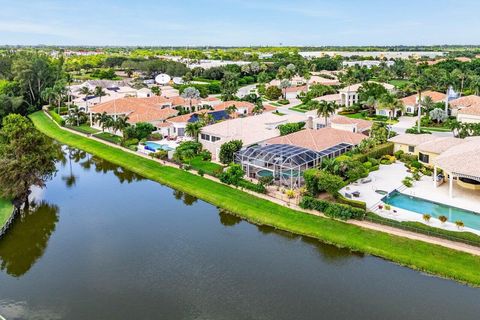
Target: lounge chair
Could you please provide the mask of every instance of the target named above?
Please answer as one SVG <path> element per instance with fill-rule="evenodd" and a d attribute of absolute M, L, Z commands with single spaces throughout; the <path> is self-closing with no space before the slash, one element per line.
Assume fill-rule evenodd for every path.
<path fill-rule="evenodd" d="M 371 182 L 373 180 L 369 177 L 367 178 L 365 178 L 361 179 L 361 183 L 363 184 Z"/>
<path fill-rule="evenodd" d="M 345 197 L 349 199 L 352 199 L 352 194 L 345 192 Z"/>
<path fill-rule="evenodd" d="M 359 191 L 355 191 L 351 193 L 354 197 L 358 198 L 360 196 L 360 192 Z"/>

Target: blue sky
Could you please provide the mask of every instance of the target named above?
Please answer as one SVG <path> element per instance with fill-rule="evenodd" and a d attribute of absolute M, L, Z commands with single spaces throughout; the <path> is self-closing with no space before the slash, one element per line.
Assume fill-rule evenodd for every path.
<path fill-rule="evenodd" d="M 0 0 L 0 44 L 109 45 L 224 45 L 238 46 L 257 45 L 363 45 L 467 44 L 480 44 L 480 20 L 478 16 L 480 0 L 403 0 L 399 1 L 377 0 L 215 0 L 75 0 Z"/>

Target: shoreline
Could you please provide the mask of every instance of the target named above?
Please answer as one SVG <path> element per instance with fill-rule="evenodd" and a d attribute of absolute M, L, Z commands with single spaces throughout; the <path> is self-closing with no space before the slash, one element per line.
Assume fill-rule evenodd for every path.
<path fill-rule="evenodd" d="M 192 173 L 169 166 L 161 165 L 160 163 L 119 147 L 114 147 L 79 134 L 70 132 L 66 129 L 61 128 L 41 111 L 30 116 L 37 129 L 58 141 L 86 151 L 122 166 L 147 178 L 178 190 L 186 192 L 213 205 L 220 207 L 252 223 L 269 226 L 297 234 L 312 237 L 326 243 L 373 255 L 414 269 L 480 287 L 480 275 L 476 271 L 480 266 L 480 257 L 470 254 L 412 238 L 407 238 L 367 228 L 361 221 L 350 223 L 325 218 L 320 214 L 308 214 L 261 197 L 219 183 Z"/>

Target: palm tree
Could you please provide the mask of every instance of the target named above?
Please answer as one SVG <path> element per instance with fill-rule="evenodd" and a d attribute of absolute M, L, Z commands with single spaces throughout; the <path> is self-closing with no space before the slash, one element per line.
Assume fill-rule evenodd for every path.
<path fill-rule="evenodd" d="M 97 121 L 100 125 L 102 129 L 102 132 L 105 132 L 104 131 L 106 127 L 107 129 L 109 120 L 112 119 L 112 120 L 114 119 L 105 112 L 103 112 L 103 113 L 95 115 L 95 121 Z"/>
<path fill-rule="evenodd" d="M 375 98 L 376 97 L 370 96 L 367 99 L 367 100 L 361 102 L 362 104 L 368 108 L 368 114 L 371 115 L 373 114 L 373 110 L 374 110 L 377 103 L 377 102 Z"/>
<path fill-rule="evenodd" d="M 121 117 L 117 117 L 117 119 L 114 119 L 113 128 L 115 133 L 117 133 L 119 131 L 123 133 L 124 130 L 130 125 L 128 122 L 128 116 L 119 116 Z"/>
<path fill-rule="evenodd" d="M 98 86 L 96 86 L 94 90 L 94 92 L 93 92 L 96 97 L 99 97 L 99 103 L 101 103 L 101 99 L 102 97 L 107 95 L 102 87 Z"/>
<path fill-rule="evenodd" d="M 422 103 L 421 105 L 422 97 L 422 92 L 427 89 L 427 83 L 425 79 L 422 75 L 418 75 L 412 83 L 412 86 L 417 93 L 417 103 L 416 101 L 418 111 L 417 128 L 417 132 L 420 133 L 421 131 L 421 125 Z"/>
<path fill-rule="evenodd" d="M 82 118 L 86 117 L 85 113 L 75 106 L 75 107 L 70 109 L 69 112 L 67 119 L 67 123 L 68 121 L 70 125 L 74 125 L 79 126 L 83 119 Z"/>
<path fill-rule="evenodd" d="M 390 111 L 389 115 L 391 120 L 396 110 L 404 108 L 402 102 L 398 99 L 397 99 L 395 95 L 387 93 L 381 96 L 378 102 L 378 108 L 381 109 L 385 109 Z"/>
<path fill-rule="evenodd" d="M 202 127 L 202 123 L 198 121 L 197 122 L 189 123 L 187 125 L 185 129 L 185 133 L 189 136 L 195 139 L 196 142 L 198 142 L 198 137 L 200 133 Z"/>
<path fill-rule="evenodd" d="M 317 115 L 320 117 L 324 117 L 325 119 L 325 126 L 329 125 L 328 124 L 328 117 L 333 114 L 334 114 L 337 108 L 337 106 L 335 102 L 331 102 L 323 101 L 320 102 L 314 101 L 318 103 L 317 111 Z"/>
<path fill-rule="evenodd" d="M 461 122 L 460 122 L 455 119 L 451 121 L 449 126 L 452 131 L 454 135 L 454 136 L 458 137 L 459 133 L 462 128 L 463 127 Z"/>
<path fill-rule="evenodd" d="M 43 100 L 48 101 L 48 104 L 50 107 L 52 100 L 56 98 L 56 94 L 53 88 L 48 87 L 50 88 L 45 88 L 41 93 L 41 97 Z"/>
<path fill-rule="evenodd" d="M 470 77 L 470 81 L 469 81 L 471 90 L 474 90 L 476 96 L 477 95 L 479 94 L 480 84 L 480 76 L 478 75 L 473 75 L 471 76 Z"/>
<path fill-rule="evenodd" d="M 93 93 L 92 92 L 89 88 L 90 87 L 84 86 L 79 90 L 80 95 L 81 94 L 86 96 L 85 97 L 84 99 L 86 104 L 86 110 L 88 110 L 88 96 Z"/>
<path fill-rule="evenodd" d="M 258 105 L 257 103 L 253 109 L 252 108 L 252 112 L 254 115 L 261 114 L 262 114 L 265 108 L 264 107 L 262 103 L 258 103 Z"/>
<path fill-rule="evenodd" d="M 431 97 L 429 96 L 425 96 L 421 102 L 420 102 L 425 109 L 428 110 L 432 109 L 435 105 L 435 103 Z"/>
<path fill-rule="evenodd" d="M 206 112 L 200 115 L 200 121 L 203 125 L 207 125 L 211 124 L 215 122 L 215 120 L 211 114 Z"/>
<path fill-rule="evenodd" d="M 225 109 L 225 110 L 229 116 L 238 110 L 236 106 L 234 104 L 229 106 Z"/>
<path fill-rule="evenodd" d="M 59 114 L 60 114 L 60 110 L 63 98 L 67 93 L 66 84 L 64 80 L 59 80 L 54 84 L 53 89 L 54 94 L 57 101 L 58 113 Z"/>

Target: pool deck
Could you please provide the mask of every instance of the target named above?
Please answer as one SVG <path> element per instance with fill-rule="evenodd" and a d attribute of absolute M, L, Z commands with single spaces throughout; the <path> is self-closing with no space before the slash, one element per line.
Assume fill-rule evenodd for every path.
<path fill-rule="evenodd" d="M 375 190 L 383 190 L 389 193 L 396 189 L 404 194 L 447 205 L 475 212 L 479 212 L 480 208 L 480 192 L 470 191 L 454 185 L 453 199 L 449 197 L 448 182 L 435 188 L 431 177 L 427 176 L 423 176 L 420 181 L 414 181 L 413 187 L 407 188 L 400 182 L 407 176 L 411 176 L 402 162 L 396 162 L 395 164 L 389 165 L 381 165 L 379 170 L 370 173 L 371 182 L 363 184 L 351 184 L 339 191 L 342 195 L 356 191 L 360 191 L 360 197 L 354 199 L 365 202 L 369 209 L 379 215 L 386 218 L 399 221 L 413 221 L 423 223 L 430 226 L 452 231 L 468 231 L 480 235 L 480 230 L 465 227 L 460 229 L 452 222 L 441 223 L 438 219 L 432 217 L 427 224 L 423 219 L 423 215 L 415 212 L 395 207 L 396 212 L 378 209 L 378 205 L 383 203 L 381 201 L 384 196 L 375 192 Z M 345 190 L 348 186 L 349 190 Z"/>

